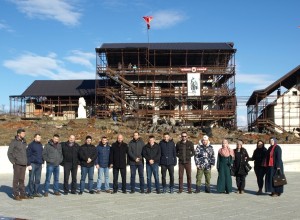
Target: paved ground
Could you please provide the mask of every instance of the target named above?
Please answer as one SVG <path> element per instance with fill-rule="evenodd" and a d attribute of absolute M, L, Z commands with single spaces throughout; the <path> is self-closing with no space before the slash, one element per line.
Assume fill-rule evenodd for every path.
<path fill-rule="evenodd" d="M 158 195 L 154 193 L 148 195 L 136 193 L 134 194 L 126 194 L 118 193 L 113 195 L 105 193 L 91 195 L 87 193 L 80 195 L 55 196 L 51 194 L 48 198 L 36 198 L 32 200 L 20 201 L 16 201 L 11 198 L 11 187 L 12 175 L 0 175 L 0 219 L 20 218 L 24 219 L 131 219 L 198 219 L 202 218 L 209 219 L 241 219 L 245 220 L 250 219 L 300 219 L 300 182 L 299 173 L 286 173 L 288 183 L 285 187 L 284 192 L 280 197 L 274 198 L 267 195 L 256 196 L 256 180 L 253 171 L 247 176 L 246 193 L 242 195 L 234 193 L 228 194 L 220 194 L 216 193 L 215 188 L 217 177 L 217 173 L 213 171 L 212 180 L 212 193 L 189 194 L 185 193 L 179 194 L 162 194 Z M 193 183 L 195 183 L 195 173 L 193 173 Z M 176 174 L 175 184 L 179 182 Z M 42 180 L 44 182 L 44 174 Z M 235 185 L 234 178 L 233 185 Z"/>

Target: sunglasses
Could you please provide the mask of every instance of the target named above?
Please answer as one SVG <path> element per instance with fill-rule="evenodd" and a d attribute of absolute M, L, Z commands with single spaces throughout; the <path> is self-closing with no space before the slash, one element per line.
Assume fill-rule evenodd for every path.
<path fill-rule="evenodd" d="M 183 137 L 188 137 L 186 136 L 180 136 Z"/>

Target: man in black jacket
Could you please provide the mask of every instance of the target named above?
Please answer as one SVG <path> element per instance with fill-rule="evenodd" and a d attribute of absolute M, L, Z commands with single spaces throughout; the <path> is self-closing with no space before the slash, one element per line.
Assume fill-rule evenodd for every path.
<path fill-rule="evenodd" d="M 29 172 L 29 180 L 28 184 L 29 194 L 29 198 L 37 197 L 41 197 L 43 196 L 39 193 L 39 189 L 41 177 L 42 166 L 44 162 L 42 154 L 43 150 L 43 146 L 41 143 L 41 135 L 39 134 L 35 134 L 34 136 L 34 140 L 29 144 L 27 150 L 26 149 L 27 155 L 27 164 Z"/>
<path fill-rule="evenodd" d="M 166 176 L 167 170 L 168 170 L 170 178 L 170 183 L 169 185 L 170 189 L 170 193 L 174 193 L 174 167 L 177 163 L 176 153 L 176 149 L 174 141 L 170 139 L 169 133 L 164 133 L 163 138 L 164 139 L 160 141 L 159 145 L 161 149 L 161 155 L 160 160 L 162 179 L 163 193 L 166 193 Z"/>
<path fill-rule="evenodd" d="M 11 142 L 9 146 L 7 154 L 8 158 L 13 165 L 13 195 L 15 200 L 20 201 L 23 199 L 28 199 L 25 192 L 25 183 L 24 185 L 27 160 L 26 150 L 27 144 L 25 138 L 26 133 L 24 129 L 19 129 L 17 130 L 17 134 L 15 137 Z"/>
<path fill-rule="evenodd" d="M 123 135 L 119 134 L 117 137 L 117 142 L 113 143 L 110 151 L 110 167 L 113 168 L 113 190 L 112 194 L 117 193 L 118 189 L 118 178 L 119 172 L 121 173 L 122 183 L 122 193 L 126 193 L 126 173 L 127 159 L 128 147 L 127 143 L 123 143 Z"/>
<path fill-rule="evenodd" d="M 142 150 L 145 145 L 143 141 L 140 137 L 138 132 L 134 132 L 133 137 L 133 139 L 129 142 L 128 147 L 128 152 L 129 160 L 131 175 L 131 179 L 130 183 L 131 187 L 131 192 L 129 193 L 134 193 L 135 191 L 135 185 L 136 169 L 138 169 L 139 178 L 140 182 L 140 193 L 144 193 L 144 163 L 142 155 Z"/>
<path fill-rule="evenodd" d="M 155 142 L 155 138 L 152 134 L 149 138 L 148 144 L 145 145 L 143 149 L 143 153 L 142 154 L 146 161 L 147 182 L 147 194 L 151 193 L 152 182 L 151 181 L 152 173 L 154 176 L 156 189 L 156 193 L 159 194 L 160 194 L 159 183 L 159 164 L 161 155 L 161 151 L 160 146 L 156 143 Z"/>
<path fill-rule="evenodd" d="M 88 174 L 88 189 L 90 194 L 94 194 L 93 187 L 94 167 L 95 161 L 97 158 L 97 149 L 94 145 L 90 144 L 92 143 L 92 137 L 87 135 L 85 144 L 80 147 L 79 152 L 78 151 L 81 168 L 81 172 L 80 189 L 79 195 L 82 195 L 83 192 L 85 187 L 85 182 L 87 174 Z"/>
<path fill-rule="evenodd" d="M 71 186 L 71 194 L 76 194 L 77 184 L 77 173 L 79 162 L 78 154 L 79 148 L 80 146 L 76 143 L 75 142 L 75 137 L 74 135 L 70 135 L 68 141 L 62 143 L 62 146 L 63 160 L 62 164 L 64 168 L 64 186 L 63 184 L 64 190 L 64 194 L 68 196 L 69 190 L 69 178 L 71 172 L 71 179 L 72 177 Z"/>
<path fill-rule="evenodd" d="M 179 159 L 179 189 L 178 193 L 182 193 L 183 189 L 183 175 L 185 169 L 186 171 L 187 179 L 188 193 L 190 194 L 192 193 L 191 184 L 191 157 L 195 156 L 194 155 L 194 144 L 190 141 L 187 140 L 187 134 L 186 132 L 182 132 L 181 135 L 181 141 L 179 141 L 176 145 L 176 150 L 177 156 Z"/>

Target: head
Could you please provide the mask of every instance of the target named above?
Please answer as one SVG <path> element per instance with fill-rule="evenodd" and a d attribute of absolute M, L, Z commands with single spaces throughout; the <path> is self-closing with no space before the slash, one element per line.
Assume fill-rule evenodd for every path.
<path fill-rule="evenodd" d="M 244 143 L 240 140 L 238 141 L 237 141 L 236 145 L 236 149 L 241 149 L 243 144 Z"/>
<path fill-rule="evenodd" d="M 104 145 L 106 145 L 108 142 L 108 140 L 106 136 L 103 136 L 101 139 L 101 143 Z"/>
<path fill-rule="evenodd" d="M 54 134 L 52 139 L 54 144 L 57 144 L 59 141 L 60 136 L 58 134 Z"/>
<path fill-rule="evenodd" d="M 135 131 L 133 134 L 133 138 L 134 140 L 138 140 L 140 138 L 139 133 L 140 132 Z"/>
<path fill-rule="evenodd" d="M 271 146 L 276 145 L 277 145 L 277 139 L 273 137 L 269 139 L 269 142 Z"/>
<path fill-rule="evenodd" d="M 222 142 L 222 148 L 228 148 L 229 144 L 228 146 L 228 140 L 227 139 L 223 139 Z"/>
<path fill-rule="evenodd" d="M 74 143 L 75 141 L 75 136 L 74 135 L 70 135 L 68 140 L 70 143 Z"/>
<path fill-rule="evenodd" d="M 264 142 L 262 140 L 258 140 L 257 143 L 257 148 L 261 148 L 264 147 Z"/>
<path fill-rule="evenodd" d="M 206 135 L 204 135 L 201 141 L 203 145 L 207 146 L 209 143 L 209 137 Z M 201 144 L 201 143 L 200 142 L 200 144 Z"/>
<path fill-rule="evenodd" d="M 21 128 L 17 130 L 17 136 L 22 139 L 24 138 L 26 134 L 24 129 Z"/>
<path fill-rule="evenodd" d="M 170 136 L 168 132 L 167 132 L 163 134 L 163 140 L 167 142 L 170 140 Z"/>
<path fill-rule="evenodd" d="M 88 135 L 87 137 L 86 135 L 86 141 L 85 139 L 86 144 L 90 145 L 92 142 L 92 137 Z"/>
<path fill-rule="evenodd" d="M 34 141 L 37 142 L 41 142 L 41 135 L 37 133 L 34 135 Z"/>
<path fill-rule="evenodd" d="M 151 146 L 155 143 L 155 137 L 152 135 L 150 135 L 148 141 Z"/>
<path fill-rule="evenodd" d="M 117 137 L 117 142 L 122 143 L 124 139 L 123 135 L 119 134 Z"/>
<path fill-rule="evenodd" d="M 187 139 L 187 132 L 182 132 L 181 135 L 181 140 L 185 142 Z"/>

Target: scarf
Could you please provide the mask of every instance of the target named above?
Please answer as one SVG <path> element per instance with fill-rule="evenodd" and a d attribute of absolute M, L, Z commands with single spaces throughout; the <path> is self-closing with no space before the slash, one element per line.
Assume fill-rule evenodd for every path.
<path fill-rule="evenodd" d="M 234 151 L 228 147 L 223 147 L 221 148 L 220 148 L 218 152 L 221 156 L 228 157 L 230 156 L 234 157 Z"/>
<path fill-rule="evenodd" d="M 274 165 L 274 152 L 277 145 L 276 142 L 272 147 L 272 148 L 269 155 L 269 161 L 268 165 L 269 167 L 273 167 Z"/>

